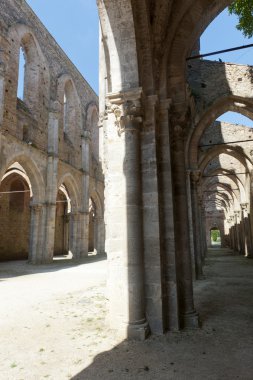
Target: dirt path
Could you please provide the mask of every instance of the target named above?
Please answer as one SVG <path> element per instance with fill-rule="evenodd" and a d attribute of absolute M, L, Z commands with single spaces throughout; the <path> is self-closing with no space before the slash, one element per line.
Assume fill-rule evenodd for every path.
<path fill-rule="evenodd" d="M 145 342 L 119 342 L 108 329 L 105 320 L 107 300 L 105 288 L 106 260 L 77 266 L 59 263 L 38 268 L 29 266 L 21 262 L 0 265 L 0 295 L 1 299 L 0 320 L 1 333 L 0 342 L 0 380 L 40 380 L 45 379 L 62 380 L 66 379 L 83 380 L 143 379 L 148 380 L 206 380 L 235 379 L 252 380 L 253 376 L 253 261 L 237 256 L 233 256 L 229 251 L 213 250 L 208 259 L 205 271 L 206 279 L 195 283 L 195 292 L 196 308 L 200 312 L 203 323 L 201 330 L 167 334 L 162 337 L 152 337 Z"/>
<path fill-rule="evenodd" d="M 5 263 L 0 265 L 0 297 L 1 301 L 0 318 L 1 333 L 0 338 L 0 379 L 4 380 L 65 379 L 71 378 L 83 368 L 91 363 L 94 356 L 101 351 L 111 349 L 113 339 L 105 326 L 106 304 L 105 284 L 106 270 L 106 260 L 74 266 L 69 263 L 58 262 L 49 266 L 36 267 L 30 266 L 23 262 Z"/>

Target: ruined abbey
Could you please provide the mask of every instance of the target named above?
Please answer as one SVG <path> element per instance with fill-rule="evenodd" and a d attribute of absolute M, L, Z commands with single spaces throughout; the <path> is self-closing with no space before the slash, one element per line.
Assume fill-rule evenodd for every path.
<path fill-rule="evenodd" d="M 77 262 L 88 256 L 88 252 L 107 255 L 107 284 L 109 303 L 108 319 L 111 325 L 122 337 L 143 340 L 150 334 L 163 334 L 168 331 L 199 327 L 199 314 L 194 305 L 193 281 L 201 280 L 207 250 L 212 244 L 212 231 L 219 230 L 221 247 L 229 248 L 238 256 L 253 257 L 252 183 L 253 177 L 253 132 L 251 127 L 216 121 L 218 117 L 230 110 L 253 119 L 253 67 L 202 59 L 187 59 L 199 53 L 198 43 L 202 33 L 217 15 L 232 2 L 224 0 L 97 0 L 100 22 L 100 94 L 99 99 L 24 0 L 1 0 L 0 41 L 0 261 L 27 259 L 33 265 L 49 263 L 59 255 L 71 256 Z M 23 96 L 18 96 L 19 64 L 21 53 L 25 60 Z"/>

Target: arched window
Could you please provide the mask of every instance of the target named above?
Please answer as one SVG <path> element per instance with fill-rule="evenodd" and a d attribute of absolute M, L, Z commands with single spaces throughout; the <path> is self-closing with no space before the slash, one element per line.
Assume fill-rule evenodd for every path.
<path fill-rule="evenodd" d="M 22 47 L 20 47 L 19 56 L 19 64 L 18 81 L 17 96 L 19 99 L 24 100 L 24 91 L 25 73 L 25 66 L 26 62 L 25 55 L 24 51 Z"/>
<path fill-rule="evenodd" d="M 76 111 L 77 103 L 75 91 L 73 84 L 71 80 L 68 80 L 65 85 L 64 89 L 63 102 L 63 130 L 66 136 L 73 142 L 75 134 L 75 130 L 77 126 L 77 113 Z"/>
<path fill-rule="evenodd" d="M 66 94 L 64 91 L 64 95 L 63 110 L 63 119 L 64 133 L 68 132 L 67 131 L 67 122 L 68 124 L 67 116 L 68 112 L 67 107 L 68 103 L 67 102 Z"/>

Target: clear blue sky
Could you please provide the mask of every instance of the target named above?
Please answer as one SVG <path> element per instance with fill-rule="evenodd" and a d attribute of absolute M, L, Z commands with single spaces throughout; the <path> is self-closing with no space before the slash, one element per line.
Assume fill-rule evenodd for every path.
<path fill-rule="evenodd" d="M 238 46 L 252 44 L 253 42 L 253 38 L 249 39 L 246 39 L 241 32 L 236 29 L 237 19 L 235 15 L 228 15 L 228 11 L 224 10 L 209 26 L 203 34 L 201 38 L 201 53 L 206 53 L 221 50 Z M 246 64 L 253 65 L 253 48 L 248 48 L 248 49 L 212 56 L 206 59 L 215 60 L 221 59 L 225 62 L 231 62 L 241 64 Z M 237 113 L 229 112 L 220 117 L 219 120 L 225 121 L 233 123 L 244 124 L 253 128 L 253 121 Z"/>
<path fill-rule="evenodd" d="M 98 93 L 98 17 L 96 0 L 26 0 L 31 7 L 55 39 L 79 70 L 94 90 Z"/>
<path fill-rule="evenodd" d="M 96 0 L 27 0 L 27 2 L 32 8 L 52 35 L 77 67 L 82 74 L 92 87 L 98 94 L 98 18 Z M 201 52 L 203 53 L 253 43 L 252 39 L 245 39 L 241 32 L 237 31 L 235 27 L 238 19 L 234 16 L 229 16 L 226 9 L 212 22 L 201 37 Z M 211 57 L 209 58 L 217 61 L 220 57 L 223 61 L 245 64 L 253 64 L 253 48 Z M 234 113 L 227 113 L 221 120 L 238 123 L 244 123 L 253 127 L 253 122 L 246 118 Z"/>

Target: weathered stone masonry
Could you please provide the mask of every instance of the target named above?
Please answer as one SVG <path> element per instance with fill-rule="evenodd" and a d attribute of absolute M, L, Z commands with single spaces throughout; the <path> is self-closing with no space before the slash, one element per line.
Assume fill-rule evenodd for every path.
<path fill-rule="evenodd" d="M 205 191 L 220 189 L 216 174 L 227 174 L 228 179 L 234 177 L 220 164 L 210 184 L 207 167 L 210 160 L 221 153 L 230 154 L 233 149 L 215 149 L 211 152 L 201 151 L 199 146 L 203 133 L 222 114 L 228 111 L 239 112 L 252 118 L 252 68 L 247 66 L 204 61 L 197 61 L 189 66 L 186 60 L 197 47 L 201 34 L 212 21 L 231 1 L 188 0 L 184 1 L 146 0 L 98 0 L 101 30 L 100 69 L 100 116 L 104 134 L 105 207 L 106 245 L 109 271 L 108 278 L 111 325 L 126 336 L 144 338 L 150 328 L 151 332 L 160 334 L 165 331 L 198 326 L 198 315 L 194 306 L 192 283 L 194 278 L 200 278 L 207 247 L 206 230 L 210 228 L 205 196 Z M 237 220 L 246 219 L 248 212 L 244 203 L 249 203 L 249 195 L 244 197 L 245 189 L 249 189 L 250 182 L 247 174 L 245 178 L 238 178 L 233 180 L 240 188 L 240 197 L 237 190 L 228 189 L 226 183 L 220 184 L 226 193 L 218 201 L 222 212 L 220 221 L 240 203 L 241 210 L 230 216 Z M 250 223 L 235 224 L 229 231 L 224 218 L 222 232 L 227 241 L 232 239 L 232 230 L 249 231 Z M 251 171 L 251 160 L 241 151 L 237 169 L 243 166 Z M 243 238 L 240 247 L 248 245 L 249 240 Z"/>
<path fill-rule="evenodd" d="M 194 307 L 193 278 L 201 278 L 210 230 L 216 223 L 222 234 L 222 244 L 229 244 L 233 249 L 248 257 L 252 256 L 252 158 L 247 146 L 235 144 L 234 139 L 240 140 L 240 127 L 214 125 L 217 135 L 211 138 L 209 129 L 220 115 L 228 111 L 235 111 L 252 118 L 253 101 L 252 67 L 204 61 L 197 61 L 189 66 L 186 60 L 198 46 L 199 37 L 210 23 L 232 1 L 188 0 L 97 0 L 100 22 L 100 92 L 99 130 L 95 128 L 97 98 L 27 6 L 23 0 L 2 1 L 0 73 L 1 176 L 22 173 L 22 183 L 2 181 L 2 185 L 18 189 L 25 188 L 27 179 L 31 198 L 30 260 L 37 263 L 51 261 L 54 250 L 55 214 L 58 235 L 64 235 L 61 217 L 66 214 L 70 247 L 75 257 L 87 254 L 88 228 L 96 221 L 97 228 L 89 236 L 96 241 L 97 252 L 103 252 L 104 216 L 108 267 L 109 318 L 112 328 L 116 328 L 123 337 L 144 339 L 149 332 L 161 334 L 168 330 L 199 327 L 198 314 Z M 27 56 L 25 101 L 17 101 L 17 63 L 20 44 Z M 103 184 L 100 166 L 100 158 L 105 178 L 105 214 L 103 215 Z M 62 199 L 66 203 L 65 207 L 56 206 Z"/>
<path fill-rule="evenodd" d="M 1 243 L 0 260 L 28 257 L 32 263 L 43 263 L 50 262 L 55 254 L 65 254 L 71 251 L 75 260 L 88 255 L 90 202 L 94 203 L 95 209 L 93 229 L 94 236 L 93 248 L 99 253 L 104 253 L 103 190 L 103 177 L 99 155 L 98 100 L 97 96 L 26 3 L 19 0 L 1 1 L 0 44 L 0 66 L 1 70 L 0 87 L 0 176 L 2 180 L 0 201 L 1 213 Z M 22 100 L 17 98 L 20 47 L 23 51 L 25 58 L 24 95 Z M 10 241 L 19 223 L 23 224 L 23 232 L 16 235 L 18 246 L 12 245 L 13 249 L 9 249 Z M 11 211 L 11 199 L 15 195 L 24 205 L 18 210 Z M 23 193 L 12 193 L 13 189 L 30 189 L 22 200 Z M 12 185 L 16 181 L 16 187 Z"/>

